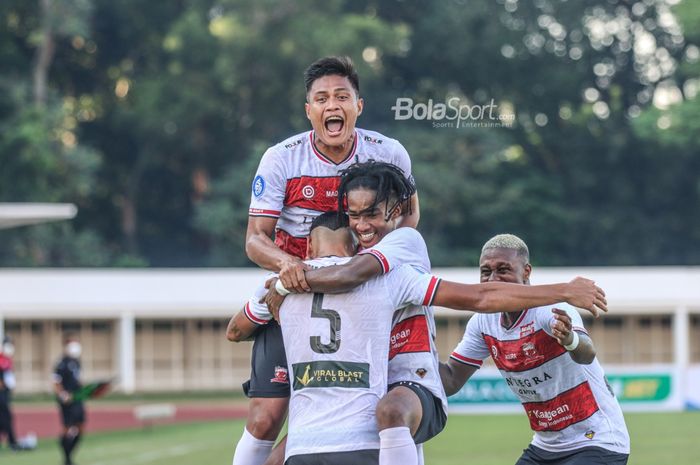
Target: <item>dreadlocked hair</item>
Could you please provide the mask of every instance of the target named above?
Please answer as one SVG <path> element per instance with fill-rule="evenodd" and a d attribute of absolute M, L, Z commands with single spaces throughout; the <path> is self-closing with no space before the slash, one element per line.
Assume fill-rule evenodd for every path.
<path fill-rule="evenodd" d="M 371 159 L 367 162 L 354 164 L 340 172 L 341 179 L 338 191 L 338 214 L 344 214 L 346 210 L 347 196 L 348 192 L 359 189 L 366 189 L 374 191 L 376 195 L 371 208 L 376 208 L 379 204 L 384 203 L 386 207 L 387 220 L 399 204 L 404 206 L 403 212 L 412 213 L 409 200 L 416 191 L 415 183 L 405 177 L 404 172 L 398 167 L 392 164 Z"/>

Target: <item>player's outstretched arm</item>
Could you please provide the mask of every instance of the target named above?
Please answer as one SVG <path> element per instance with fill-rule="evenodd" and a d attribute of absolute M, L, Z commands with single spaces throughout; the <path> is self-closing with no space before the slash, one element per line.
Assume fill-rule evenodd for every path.
<path fill-rule="evenodd" d="M 229 341 L 235 342 L 239 342 L 247 340 L 259 326 L 246 317 L 243 310 L 241 310 L 231 318 L 228 324 L 226 332 L 226 336 Z"/>
<path fill-rule="evenodd" d="M 309 270 L 305 272 L 306 281 L 311 288 L 312 292 L 327 293 L 340 293 L 347 292 L 377 276 L 382 275 L 382 268 L 380 263 L 372 256 L 368 254 L 362 254 L 354 257 L 346 263 L 341 265 L 335 265 L 313 270 Z"/>
<path fill-rule="evenodd" d="M 456 362 L 449 358 L 447 362 L 440 362 L 439 369 L 441 380 L 447 396 L 453 395 L 459 391 L 473 374 L 476 372 L 478 368 L 473 366 L 463 364 Z"/>
<path fill-rule="evenodd" d="M 307 267 L 302 260 L 281 250 L 271 239 L 277 223 L 277 218 L 249 216 L 245 248 L 248 258 L 262 268 L 279 273 L 280 279 L 286 288 L 295 292 L 307 292 L 311 290 L 305 282 L 304 271 Z"/>
<path fill-rule="evenodd" d="M 482 283 L 469 285 L 447 281 L 441 281 L 432 304 L 459 310 L 470 310 L 482 313 L 489 313 L 519 311 L 525 308 L 531 308 L 553 304 L 564 301 L 576 307 L 582 308 L 587 310 L 597 317 L 599 310 L 607 312 L 607 304 L 604 293 L 593 281 L 579 277 L 568 283 L 533 286 L 499 282 Z"/>

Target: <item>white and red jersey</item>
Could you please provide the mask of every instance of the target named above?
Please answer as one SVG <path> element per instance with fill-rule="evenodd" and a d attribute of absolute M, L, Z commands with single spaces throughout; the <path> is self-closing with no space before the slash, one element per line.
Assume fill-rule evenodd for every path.
<path fill-rule="evenodd" d="M 376 404 L 387 392 L 388 340 L 392 325 L 392 317 L 396 309 L 409 304 L 429 304 L 440 279 L 406 265 L 369 281 L 349 292 L 341 294 L 291 294 L 287 296 L 279 313 L 291 383 L 288 436 L 285 453 L 287 458 L 294 455 L 348 451 L 380 448 L 375 416 Z M 345 263 L 350 258 L 328 257 L 305 262 L 315 268 Z M 262 321 L 270 318 L 258 310 L 256 314 Z"/>
<path fill-rule="evenodd" d="M 572 320 L 573 330 L 585 333 L 581 317 L 575 309 L 566 303 L 525 310 L 510 328 L 505 327 L 502 314 L 475 314 L 469 321 L 463 338 L 451 356 L 453 360 L 479 368 L 484 359 L 490 355 L 514 394 L 520 399 L 534 432 L 533 445 L 551 452 L 569 451 L 589 446 L 596 446 L 619 453 L 629 454 L 630 448 L 629 437 L 621 409 L 606 379 L 597 358 L 589 365 L 577 364 L 551 334 L 551 324 L 554 319 L 551 309 L 556 308 L 565 310 Z"/>
<path fill-rule="evenodd" d="M 306 240 L 312 220 L 322 213 L 338 209 L 338 188 L 340 181 L 339 172 L 355 163 L 365 162 L 372 159 L 397 165 L 409 179 L 411 175 L 411 163 L 407 152 L 399 142 L 372 131 L 357 128 L 353 145 L 346 159 L 336 164 L 317 150 L 313 143 L 314 133 L 310 131 L 292 137 L 268 149 L 262 157 L 253 182 L 249 215 L 277 218 L 275 243 L 286 252 L 304 259 L 306 252 Z"/>
<path fill-rule="evenodd" d="M 447 400 L 439 373 L 439 358 L 435 344 L 436 330 L 432 306 L 414 305 L 399 309 L 394 316 L 390 342 L 389 365 L 389 384 L 401 381 L 411 381 L 423 385 L 442 401 L 444 411 L 447 413 Z M 390 232 L 376 245 L 359 253 L 370 254 L 380 262 L 384 273 L 402 265 L 409 265 L 425 273 L 430 273 L 431 267 L 426 244 L 419 232 L 412 228 L 404 227 Z"/>

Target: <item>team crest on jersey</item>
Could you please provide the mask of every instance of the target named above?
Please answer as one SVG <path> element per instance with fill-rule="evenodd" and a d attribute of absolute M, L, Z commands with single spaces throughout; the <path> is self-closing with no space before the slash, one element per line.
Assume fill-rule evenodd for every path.
<path fill-rule="evenodd" d="M 520 338 L 522 338 L 529 335 L 534 333 L 534 322 L 532 322 L 525 325 L 522 325 L 520 329 Z"/>
<path fill-rule="evenodd" d="M 424 378 L 427 373 L 427 370 L 423 368 L 420 368 L 415 371 L 415 372 L 420 378 Z"/>
<path fill-rule="evenodd" d="M 279 366 L 275 366 L 274 377 L 269 381 L 271 382 L 285 384 L 289 384 L 288 372 L 287 368 Z"/>
<path fill-rule="evenodd" d="M 591 430 L 589 430 L 584 433 L 585 437 L 590 440 L 595 436 L 595 431 Z"/>
<path fill-rule="evenodd" d="M 302 195 L 307 199 L 311 199 L 315 196 L 315 191 L 314 187 L 310 185 L 307 185 L 302 188 Z"/>
<path fill-rule="evenodd" d="M 525 362 L 527 364 L 534 363 L 542 359 L 544 356 L 539 354 L 536 347 L 534 343 L 530 342 L 525 342 L 521 348 L 523 353 L 527 359 Z"/>
<path fill-rule="evenodd" d="M 254 179 L 252 186 L 252 190 L 255 197 L 258 198 L 262 196 L 264 192 L 266 184 L 264 179 L 261 175 L 257 175 Z"/>

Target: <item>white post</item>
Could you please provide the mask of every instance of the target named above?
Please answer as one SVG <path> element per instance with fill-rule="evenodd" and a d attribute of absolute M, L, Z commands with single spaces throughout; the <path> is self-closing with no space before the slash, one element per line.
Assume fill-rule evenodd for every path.
<path fill-rule="evenodd" d="M 687 378 L 686 373 L 689 366 L 690 343 L 689 332 L 689 313 L 686 305 L 680 305 L 675 310 L 673 321 L 674 361 L 674 368 L 677 386 L 676 389 L 680 396 L 680 407 L 683 408 L 687 400 L 686 385 Z"/>
<path fill-rule="evenodd" d="M 1 313 L 0 316 L 0 342 L 1 344 L 4 339 L 4 317 Z"/>
<path fill-rule="evenodd" d="M 121 314 L 119 321 L 119 340 L 118 345 L 119 351 L 118 358 L 119 362 L 120 382 L 121 390 L 125 393 L 133 393 L 135 388 L 135 321 L 133 313 L 125 312 Z"/>

